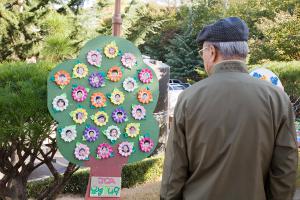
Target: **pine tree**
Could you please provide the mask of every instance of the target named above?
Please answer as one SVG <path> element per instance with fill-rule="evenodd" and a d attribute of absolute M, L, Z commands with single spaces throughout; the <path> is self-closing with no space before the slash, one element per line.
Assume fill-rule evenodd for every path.
<path fill-rule="evenodd" d="M 62 6 L 63 10 L 59 7 L 56 11 L 52 3 L 56 3 L 58 2 L 49 0 L 17 1 L 13 2 L 8 0 L 0 3 L 0 43 L 1 47 L 0 52 L 0 61 L 19 60 L 24 60 L 27 58 L 44 56 L 47 60 L 49 57 L 51 61 L 57 61 L 66 57 L 69 57 L 70 52 L 76 52 L 78 43 L 83 39 L 78 37 L 85 34 L 78 34 L 83 32 L 73 11 L 74 6 L 78 6 L 74 0 L 70 6 Z M 59 27 L 59 31 L 55 30 Z M 79 3 L 83 1 L 78 0 Z"/>
<path fill-rule="evenodd" d="M 195 70 L 198 67 L 203 66 L 203 63 L 199 57 L 198 52 L 198 48 L 196 42 L 196 36 L 193 29 L 192 25 L 191 20 L 186 29 L 182 34 L 176 34 L 174 38 L 170 41 L 170 45 L 166 47 L 169 53 L 165 56 L 167 64 L 171 66 L 171 77 L 185 81 L 189 79 L 195 80 L 195 81 L 199 80 L 199 76 L 197 74 Z"/>

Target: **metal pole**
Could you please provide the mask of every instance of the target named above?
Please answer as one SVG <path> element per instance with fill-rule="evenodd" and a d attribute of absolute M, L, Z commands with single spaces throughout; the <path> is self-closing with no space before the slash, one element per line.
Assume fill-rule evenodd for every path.
<path fill-rule="evenodd" d="M 112 21 L 113 28 L 112 26 L 112 32 L 113 36 L 121 36 L 121 28 L 122 24 L 121 11 L 121 0 L 115 0 L 115 11 Z"/>

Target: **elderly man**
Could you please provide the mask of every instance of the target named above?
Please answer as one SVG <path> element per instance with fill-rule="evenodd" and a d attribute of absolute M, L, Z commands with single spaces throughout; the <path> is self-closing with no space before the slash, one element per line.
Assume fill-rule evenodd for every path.
<path fill-rule="evenodd" d="M 198 34 L 197 41 L 202 48 L 199 52 L 204 62 L 205 69 L 210 77 L 197 83 L 184 91 L 179 97 L 174 114 L 174 120 L 168 142 L 165 158 L 165 162 L 162 182 L 161 195 L 161 200 L 237 200 L 291 200 L 294 194 L 298 154 L 292 106 L 287 95 L 280 89 L 265 81 L 255 79 L 249 76 L 245 62 L 248 51 L 247 43 L 249 32 L 247 25 L 242 19 L 231 17 L 220 20 L 213 24 L 207 26 Z"/>

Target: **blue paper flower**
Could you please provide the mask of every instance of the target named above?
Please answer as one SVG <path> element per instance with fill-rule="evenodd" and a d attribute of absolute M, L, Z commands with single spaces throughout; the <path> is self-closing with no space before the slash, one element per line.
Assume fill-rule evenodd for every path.
<path fill-rule="evenodd" d="M 276 77 L 273 77 L 273 75 L 270 79 L 270 80 L 273 85 L 277 85 L 278 84 L 278 80 L 280 80 Z"/>
<path fill-rule="evenodd" d="M 262 76 L 262 75 L 256 72 L 254 72 L 252 76 L 256 78 L 261 78 Z"/>

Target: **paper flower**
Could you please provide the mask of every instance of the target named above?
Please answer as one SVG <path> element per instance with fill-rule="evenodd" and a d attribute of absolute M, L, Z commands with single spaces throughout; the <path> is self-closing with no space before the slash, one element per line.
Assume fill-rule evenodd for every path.
<path fill-rule="evenodd" d="M 97 148 L 97 152 L 96 150 L 97 156 L 97 158 L 100 159 L 105 159 L 109 158 L 113 156 L 113 150 L 111 146 L 112 145 L 110 145 L 107 143 L 104 143 L 100 144 Z"/>
<path fill-rule="evenodd" d="M 98 88 L 104 85 L 104 78 L 102 74 L 100 73 L 94 72 L 96 73 L 92 73 L 89 77 L 89 84 L 92 86 L 90 87 L 97 88 Z"/>
<path fill-rule="evenodd" d="M 137 137 L 135 136 L 139 135 L 140 131 L 140 124 L 138 123 L 129 123 L 126 127 L 125 129 L 128 136 L 134 138 L 132 137 Z"/>
<path fill-rule="evenodd" d="M 278 85 L 278 83 L 279 79 L 276 77 L 272 76 L 270 79 L 271 83 L 276 86 Z"/>
<path fill-rule="evenodd" d="M 64 70 L 59 70 L 61 71 L 56 72 L 54 77 L 55 79 L 55 83 L 62 88 L 70 83 L 70 78 L 71 80 L 70 74 Z"/>
<path fill-rule="evenodd" d="M 91 104 L 97 108 L 104 107 L 106 102 L 106 98 L 103 93 L 99 92 L 95 93 L 93 93 L 93 96 L 92 94 L 90 101 L 91 99 Z"/>
<path fill-rule="evenodd" d="M 88 73 L 88 69 L 86 65 L 82 63 L 80 63 L 76 65 L 75 66 L 73 69 L 73 76 L 76 78 L 82 78 L 86 77 L 86 76 Z"/>
<path fill-rule="evenodd" d="M 66 142 L 70 142 L 74 140 L 75 140 L 75 139 L 77 136 L 76 126 L 74 125 L 70 126 L 66 126 L 66 127 L 62 129 L 61 134 L 62 141 L 63 140 Z"/>
<path fill-rule="evenodd" d="M 118 105 L 122 104 L 123 103 L 125 99 L 125 95 L 120 90 L 116 89 L 114 89 L 111 95 L 110 99 L 113 104 Z"/>
<path fill-rule="evenodd" d="M 153 75 L 151 70 L 147 68 L 143 68 L 145 69 L 142 69 L 138 75 L 139 79 L 142 83 L 147 84 L 151 82 L 152 82 L 153 78 Z"/>
<path fill-rule="evenodd" d="M 249 75 L 255 78 L 266 81 L 272 84 L 273 85 L 278 87 L 284 90 L 284 88 L 278 76 L 274 73 L 268 69 L 261 67 L 259 67 L 250 72 Z"/>
<path fill-rule="evenodd" d="M 265 75 L 261 75 L 263 76 L 259 79 L 261 80 L 265 80 L 266 81 L 267 80 L 267 76 Z"/>
<path fill-rule="evenodd" d="M 97 140 L 99 136 L 99 130 L 95 127 L 89 126 L 91 127 L 87 127 L 84 131 L 84 135 L 83 133 L 85 139 L 89 142 L 93 142 Z"/>
<path fill-rule="evenodd" d="M 262 75 L 256 72 L 255 73 L 254 72 L 252 76 L 256 78 L 261 78 L 262 76 Z"/>
<path fill-rule="evenodd" d="M 66 109 L 67 109 L 68 105 L 68 100 L 66 94 L 62 94 L 62 95 L 57 96 L 53 99 L 52 103 L 54 110 L 58 111 L 62 111 Z"/>
<path fill-rule="evenodd" d="M 102 57 L 101 53 L 97 51 L 92 50 L 88 52 L 87 55 L 87 60 L 89 64 L 97 67 L 100 67 L 102 59 Z"/>
<path fill-rule="evenodd" d="M 143 106 L 139 105 L 133 105 L 132 108 L 132 114 L 133 118 L 137 120 L 141 120 L 145 118 L 146 116 L 146 110 Z"/>
<path fill-rule="evenodd" d="M 110 68 L 107 74 L 108 79 L 112 81 L 113 82 L 117 82 L 122 78 L 122 74 L 123 75 L 121 70 L 120 67 L 116 66 L 114 66 Z"/>
<path fill-rule="evenodd" d="M 111 58 L 115 58 L 118 54 L 119 52 L 118 47 L 117 47 L 115 42 L 111 42 L 110 44 L 106 45 L 104 49 L 104 53 L 107 57 L 111 59 Z"/>
<path fill-rule="evenodd" d="M 112 113 L 112 116 L 113 120 L 117 123 L 122 123 L 126 121 L 127 119 L 127 114 L 124 109 L 120 108 L 115 109 Z"/>
<path fill-rule="evenodd" d="M 111 142 L 115 141 L 119 138 L 121 134 L 120 130 L 117 126 L 111 125 L 113 126 L 109 126 L 104 132 L 104 136 L 105 134 L 106 136 Z"/>
<path fill-rule="evenodd" d="M 135 56 L 133 54 L 129 53 L 124 53 L 122 57 L 121 56 L 121 61 L 124 66 L 130 69 L 135 65 L 137 61 Z"/>
<path fill-rule="evenodd" d="M 73 119 L 75 123 L 81 124 L 85 122 L 88 116 L 88 114 L 85 109 L 79 108 L 77 109 L 70 114 Z"/>
<path fill-rule="evenodd" d="M 138 93 L 138 98 L 139 102 L 144 103 L 142 104 L 147 104 L 151 102 L 152 100 L 153 102 L 153 99 L 151 91 L 146 89 L 140 89 Z"/>
<path fill-rule="evenodd" d="M 154 143 L 152 139 L 148 137 L 141 137 L 139 141 L 139 144 L 140 150 L 147 153 L 151 151 L 154 146 Z"/>
<path fill-rule="evenodd" d="M 77 144 L 74 152 L 75 158 L 77 158 L 79 160 L 88 160 L 88 159 L 90 152 L 89 147 L 86 145 L 80 143 L 78 144 Z"/>
<path fill-rule="evenodd" d="M 127 157 L 132 154 L 133 150 L 133 143 L 131 143 L 126 141 L 121 143 L 120 143 L 118 148 L 119 154 L 123 156 L 123 157 Z"/>
<path fill-rule="evenodd" d="M 137 87 L 137 82 L 135 81 L 136 80 L 130 77 L 129 77 L 125 79 L 123 83 L 123 87 L 126 91 L 131 92 L 133 92 L 138 86 Z"/>
<path fill-rule="evenodd" d="M 78 86 L 74 88 L 73 87 L 72 93 L 72 97 L 75 101 L 79 102 L 83 102 L 87 97 L 87 93 L 88 94 L 86 89 L 82 86 Z"/>
<path fill-rule="evenodd" d="M 98 111 L 93 117 L 94 123 L 98 126 L 102 126 L 106 125 L 108 121 L 108 117 L 107 113 L 106 113 L 102 111 Z"/>

